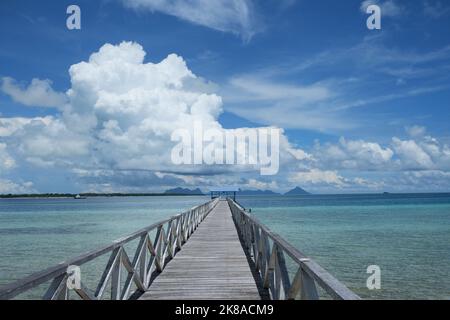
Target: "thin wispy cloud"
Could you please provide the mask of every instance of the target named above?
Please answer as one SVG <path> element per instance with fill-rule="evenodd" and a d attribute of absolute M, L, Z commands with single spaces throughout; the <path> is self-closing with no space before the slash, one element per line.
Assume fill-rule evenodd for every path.
<path fill-rule="evenodd" d="M 238 77 L 234 77 L 230 80 L 230 84 L 237 89 L 241 89 L 242 95 L 237 94 L 234 98 L 230 97 L 231 102 L 234 99 L 238 101 L 269 101 L 267 100 L 279 101 L 287 98 L 292 99 L 296 99 L 300 102 L 310 103 L 315 102 L 322 101 L 330 97 L 332 94 L 326 86 L 316 85 L 305 86 L 285 84 L 283 83 L 278 83 L 248 76 Z"/>
<path fill-rule="evenodd" d="M 450 14 L 450 6 L 446 5 L 445 5 L 440 1 L 433 1 L 435 2 L 429 1 L 425 1 L 424 4 L 424 14 L 429 17 L 436 19 L 446 16 Z"/>
<path fill-rule="evenodd" d="M 382 105 L 387 102 L 449 90 L 450 45 L 437 49 L 420 52 L 416 50 L 405 50 L 385 46 L 385 36 L 367 36 L 353 46 L 322 51 L 302 61 L 291 59 L 281 64 L 276 64 L 244 74 L 231 77 L 223 92 L 224 100 L 231 103 L 224 106 L 227 110 L 254 122 L 267 125 L 274 124 L 288 128 L 316 130 L 324 132 L 337 132 L 365 125 L 365 121 L 354 116 L 350 118 L 346 113 L 351 108 Z M 308 75 L 320 74 L 320 78 L 314 77 L 314 81 L 308 81 Z M 346 68 L 336 71 L 336 66 L 346 66 Z M 295 82 L 291 78 L 302 79 L 301 83 Z"/>
<path fill-rule="evenodd" d="M 387 17 L 396 17 L 401 15 L 405 13 L 406 9 L 396 1 L 392 0 L 383 1 L 379 0 L 366 0 L 361 3 L 360 10 L 365 14 L 368 6 L 373 5 L 378 5 L 381 9 L 382 16 Z"/>
<path fill-rule="evenodd" d="M 368 105 L 373 105 L 378 104 L 383 102 L 387 102 L 399 99 L 413 97 L 421 95 L 426 94 L 442 91 L 450 89 L 450 85 L 443 86 L 427 87 L 415 88 L 410 90 L 406 90 L 402 92 L 395 93 L 363 99 L 352 101 L 336 107 L 335 110 L 343 110 L 351 108 L 367 106 Z"/>
<path fill-rule="evenodd" d="M 262 76 L 263 73 L 256 73 L 232 77 L 222 89 L 226 110 L 256 123 L 280 126 L 284 128 L 304 128 L 313 130 L 324 131 L 344 130 L 353 127 L 353 122 L 331 111 L 327 104 L 336 97 L 336 91 L 331 83 L 315 83 L 308 85 L 293 84 L 266 76 Z"/>
<path fill-rule="evenodd" d="M 351 46 L 325 50 L 303 61 L 292 60 L 285 66 L 277 69 L 275 73 L 282 73 L 289 74 L 317 68 L 324 68 L 343 63 L 350 64 L 353 70 L 356 66 L 361 72 L 361 69 L 375 71 L 389 67 L 407 67 L 413 70 L 420 68 L 422 64 L 431 63 L 450 62 L 450 44 L 433 50 L 420 50 L 414 49 L 406 50 L 388 46 L 384 43 L 387 37 L 383 35 L 366 36 L 359 42 Z"/>
<path fill-rule="evenodd" d="M 173 16 L 189 22 L 223 32 L 230 32 L 240 36 L 246 41 L 250 40 L 254 34 L 260 30 L 260 22 L 257 18 L 254 5 L 251 0 L 190 0 L 192 1 L 176 0 L 165 1 L 157 0 L 121 0 L 124 6 L 140 10 L 148 10 L 152 12 L 159 12 Z"/>

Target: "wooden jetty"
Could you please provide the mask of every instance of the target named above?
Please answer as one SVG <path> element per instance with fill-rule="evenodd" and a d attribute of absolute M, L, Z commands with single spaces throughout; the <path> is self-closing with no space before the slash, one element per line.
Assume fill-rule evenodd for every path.
<path fill-rule="evenodd" d="M 244 251 L 239 240 L 238 234 L 233 222 L 230 209 L 226 201 L 220 201 L 214 209 L 199 227 L 176 257 L 168 264 L 164 271 L 139 299 L 247 299 L 261 299 Z"/>
<path fill-rule="evenodd" d="M 67 261 L 0 288 L 0 299 L 21 298 L 22 295 L 45 285 L 46 289 L 42 295 L 42 299 L 83 299 L 90 300 L 111 299 L 115 300 L 136 299 L 144 300 L 163 299 L 253 300 L 266 299 L 313 299 L 326 298 L 355 300 L 360 298 L 312 260 L 307 257 L 279 236 L 271 231 L 231 198 L 224 199 L 216 198 L 202 205 L 193 208 L 188 211 L 152 225 L 116 241 L 112 244 Z M 94 286 L 84 282 L 83 271 L 77 280 L 73 270 L 109 253 L 108 260 L 102 274 Z M 132 258 L 128 254 L 131 243 L 135 243 Z"/>

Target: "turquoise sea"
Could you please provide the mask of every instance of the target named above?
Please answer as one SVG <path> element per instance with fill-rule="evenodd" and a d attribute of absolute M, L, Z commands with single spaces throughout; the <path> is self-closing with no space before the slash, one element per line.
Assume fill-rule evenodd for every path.
<path fill-rule="evenodd" d="M 315 260 L 337 278 L 365 299 L 450 299 L 450 194 L 431 194 L 387 195 L 347 195 L 277 196 L 266 197 L 256 196 L 242 196 L 237 199 L 271 229 L 279 234 Z M 118 197 L 90 198 L 81 200 L 67 199 L 0 199 L 0 286 L 34 272 L 110 242 L 136 230 L 206 201 L 209 197 L 195 196 L 178 197 Z M 371 290 L 366 289 L 367 269 L 368 265 L 378 265 L 381 269 L 381 290 Z"/>

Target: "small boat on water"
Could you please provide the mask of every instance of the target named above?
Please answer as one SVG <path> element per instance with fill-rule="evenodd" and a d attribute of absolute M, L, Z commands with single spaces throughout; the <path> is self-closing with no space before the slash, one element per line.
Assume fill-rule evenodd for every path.
<path fill-rule="evenodd" d="M 82 197 L 82 196 L 78 194 L 74 196 L 74 199 L 78 200 L 82 199 L 86 199 L 86 197 Z"/>

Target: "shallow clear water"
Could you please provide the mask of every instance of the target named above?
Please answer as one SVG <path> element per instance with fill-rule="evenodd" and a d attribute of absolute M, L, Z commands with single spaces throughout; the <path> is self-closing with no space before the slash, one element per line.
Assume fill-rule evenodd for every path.
<path fill-rule="evenodd" d="M 243 196 L 238 199 L 243 206 L 252 208 L 252 213 L 273 230 L 281 235 L 364 298 L 415 299 L 450 299 L 450 194 L 444 195 L 360 195 L 277 197 L 259 197 Z M 63 199 L 0 199 L 0 285 L 4 284 L 82 253 L 108 243 L 113 240 L 208 200 L 207 197 L 190 196 L 186 197 L 142 197 L 92 198 L 83 200 Z M 366 267 L 373 264 L 381 266 L 381 290 L 369 291 L 366 287 Z"/>
<path fill-rule="evenodd" d="M 209 200 L 209 198 L 200 196 L 178 197 L 166 196 L 162 197 L 113 197 L 91 198 L 79 200 L 69 199 L 0 199 L 0 285 L 53 265 L 106 244 L 110 243 L 114 240 Z"/>
<path fill-rule="evenodd" d="M 306 254 L 314 259 L 323 267 L 363 298 L 380 299 L 450 299 L 450 194 L 444 195 L 377 195 L 274 197 L 242 197 L 239 202 L 246 207 L 252 208 L 252 213 L 271 229 L 278 233 Z M 378 265 L 381 269 L 381 290 L 368 290 L 366 286 L 367 275 L 366 270 L 369 265 Z"/>

